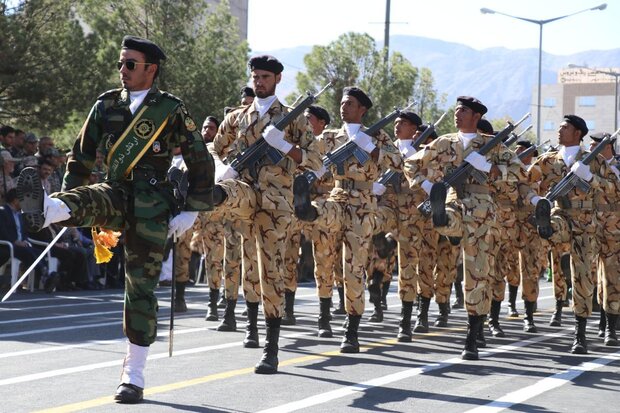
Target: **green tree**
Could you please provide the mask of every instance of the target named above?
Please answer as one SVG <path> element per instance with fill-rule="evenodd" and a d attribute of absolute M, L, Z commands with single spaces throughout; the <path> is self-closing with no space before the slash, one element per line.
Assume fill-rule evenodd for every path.
<path fill-rule="evenodd" d="M 333 116 L 332 126 L 340 126 L 339 109 L 343 87 L 356 85 L 368 93 L 375 103 L 364 120 L 367 125 L 393 111 L 394 107 L 401 107 L 411 99 L 418 74 L 416 68 L 399 53 L 393 53 L 386 64 L 384 58 L 385 51 L 377 50 L 374 39 L 367 34 L 347 33 L 342 35 L 335 41 L 325 46 L 314 46 L 309 54 L 304 57 L 306 72 L 299 72 L 296 79 L 298 91 L 311 90 L 315 91 L 331 81 L 333 87 L 321 96 L 318 103 L 326 108 Z M 298 96 L 299 91 L 289 97 L 289 101 Z"/>

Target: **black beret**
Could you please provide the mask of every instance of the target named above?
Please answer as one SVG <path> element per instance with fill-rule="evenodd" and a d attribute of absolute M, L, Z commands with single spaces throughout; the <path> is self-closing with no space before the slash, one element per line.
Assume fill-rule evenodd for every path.
<path fill-rule="evenodd" d="M 565 115 L 563 120 L 572 125 L 577 129 L 581 131 L 581 138 L 588 134 L 589 129 L 588 128 L 585 121 L 580 117 L 575 115 Z"/>
<path fill-rule="evenodd" d="M 280 74 L 284 68 L 282 64 L 274 57 L 269 55 L 253 56 L 248 62 L 248 66 L 251 71 L 256 70 L 265 70 L 271 72 L 275 74 Z"/>
<path fill-rule="evenodd" d="M 322 107 L 317 105 L 311 105 L 305 110 L 316 117 L 321 120 L 325 121 L 326 125 L 330 123 L 331 120 L 329 115 L 327 111 Z"/>
<path fill-rule="evenodd" d="M 246 97 L 256 97 L 254 90 L 250 87 L 248 86 L 246 86 L 241 89 L 241 99 L 245 98 Z"/>
<path fill-rule="evenodd" d="M 487 107 L 481 102 L 477 99 L 473 97 L 467 96 L 459 96 L 456 101 L 460 103 L 464 106 L 468 107 L 474 111 L 483 115 L 487 112 Z"/>
<path fill-rule="evenodd" d="M 421 133 L 425 131 L 429 126 L 428 124 L 423 124 L 418 127 L 418 131 L 422 132 Z M 438 138 L 436 131 L 434 131 L 428 136 L 433 140 Z"/>
<path fill-rule="evenodd" d="M 533 146 L 533 145 L 530 141 L 526 140 L 521 140 L 517 142 L 516 145 L 519 146 L 526 148 L 529 148 Z"/>
<path fill-rule="evenodd" d="M 489 121 L 485 119 L 480 119 L 477 124 L 477 129 L 488 135 L 495 135 L 495 131 L 494 131 L 493 127 Z"/>
<path fill-rule="evenodd" d="M 590 137 L 592 141 L 596 142 L 600 142 L 606 137 L 612 136 L 608 133 L 604 132 L 602 132 L 598 133 L 590 134 Z M 610 141 L 613 142 L 617 139 L 614 137 L 615 138 Z"/>
<path fill-rule="evenodd" d="M 343 97 L 348 95 L 353 97 L 357 99 L 360 103 L 360 104 L 368 109 L 370 109 L 373 105 L 372 101 L 365 92 L 360 89 L 356 87 L 345 87 L 343 90 Z"/>
<path fill-rule="evenodd" d="M 411 111 L 405 111 L 400 113 L 398 117 L 405 119 L 409 121 L 419 127 L 422 125 L 422 121 L 420 117 L 415 113 Z"/>
<path fill-rule="evenodd" d="M 151 60 L 157 61 L 166 59 L 166 55 L 161 48 L 150 40 L 134 36 L 125 36 L 122 41 L 122 48 L 125 49 L 135 50 L 143 53 Z"/>

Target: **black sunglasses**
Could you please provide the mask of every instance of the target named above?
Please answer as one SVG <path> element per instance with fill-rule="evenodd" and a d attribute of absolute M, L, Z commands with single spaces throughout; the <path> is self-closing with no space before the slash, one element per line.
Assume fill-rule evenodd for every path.
<path fill-rule="evenodd" d="M 129 71 L 133 71 L 136 67 L 136 65 L 144 65 L 148 66 L 152 63 L 144 62 L 137 62 L 132 60 L 128 60 L 126 61 L 118 61 L 117 64 L 117 69 L 120 70 L 123 66 L 124 65 Z"/>

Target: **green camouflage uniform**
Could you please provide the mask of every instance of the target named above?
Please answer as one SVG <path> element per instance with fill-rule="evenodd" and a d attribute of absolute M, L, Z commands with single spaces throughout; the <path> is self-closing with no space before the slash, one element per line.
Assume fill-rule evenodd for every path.
<path fill-rule="evenodd" d="M 173 100 L 177 105 L 169 117 L 163 131 L 138 163 L 129 179 L 122 179 L 85 186 L 95 163 L 96 151 L 101 150 L 106 157 L 112 146 L 132 121 L 133 116 L 129 108 L 130 101 L 128 91 L 123 89 L 112 90 L 101 95 L 93 106 L 73 148 L 73 155 L 69 159 L 63 185 L 63 191 L 52 195 L 70 206 L 71 218 L 61 223 L 66 226 L 97 227 L 125 231 L 125 285 L 124 331 L 131 343 L 147 347 L 155 341 L 157 328 L 156 313 L 158 308 L 154 290 L 160 274 L 164 245 L 168 231 L 168 221 L 175 202 L 171 184 L 165 178 L 171 163 L 173 147 L 180 146 L 188 171 L 189 186 L 185 208 L 189 211 L 212 210 L 212 193 L 214 178 L 214 164 L 194 123 L 183 104 L 178 98 L 152 87 L 141 105 L 156 106 L 165 100 Z"/>

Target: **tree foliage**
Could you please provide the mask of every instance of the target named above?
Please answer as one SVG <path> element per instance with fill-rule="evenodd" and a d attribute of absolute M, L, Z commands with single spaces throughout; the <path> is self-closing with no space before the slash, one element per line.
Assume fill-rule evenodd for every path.
<path fill-rule="evenodd" d="M 106 90 L 120 86 L 115 64 L 118 59 L 122 37 L 127 34 L 149 38 L 161 46 L 168 58 L 163 65 L 158 82 L 160 88 L 182 98 L 199 124 L 208 115 L 223 116 L 223 107 L 238 104 L 239 89 L 247 82 L 246 62 L 249 51 L 248 44 L 240 39 L 234 17 L 230 14 L 228 2 L 224 1 L 211 10 L 203 0 L 106 0 L 29 0 L 18 2 L 14 9 L 6 8 L 7 1 L 0 2 L 0 122 L 13 124 L 22 128 L 52 135 L 56 140 L 72 141 L 97 96 Z"/>

